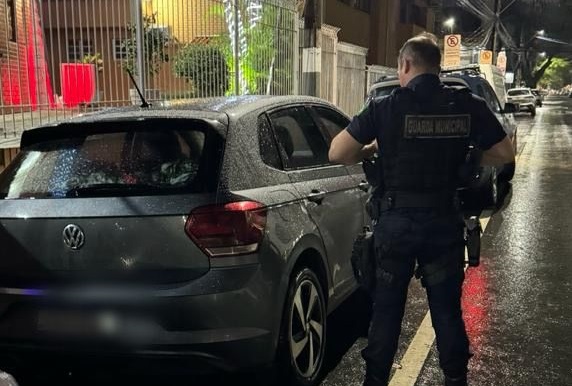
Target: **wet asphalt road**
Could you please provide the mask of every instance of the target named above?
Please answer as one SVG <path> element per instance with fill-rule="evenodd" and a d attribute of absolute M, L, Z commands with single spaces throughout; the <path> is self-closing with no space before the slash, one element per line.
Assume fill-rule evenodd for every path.
<path fill-rule="evenodd" d="M 572 195 L 572 99 L 554 98 L 546 101 L 535 119 L 519 115 L 519 151 L 516 174 L 511 186 L 506 187 L 504 205 L 493 216 L 484 234 L 481 267 L 468 270 L 464 290 L 464 315 L 474 355 L 470 367 L 470 385 L 479 386 L 541 386 L 572 386 L 572 237 L 572 206 L 567 202 Z M 363 323 L 355 302 L 349 301 L 330 318 L 328 327 L 330 350 L 323 386 L 361 386 L 363 371 L 360 349 L 365 345 Z M 120 378 L 106 370 L 97 374 L 91 370 L 84 374 L 68 376 L 54 375 L 36 375 L 33 384 L 83 385 L 88 384 L 145 384 L 209 386 L 254 385 L 252 376 L 248 374 L 216 377 L 172 376 L 148 378 L 146 373 L 136 377 Z M 427 311 L 424 291 L 416 280 L 411 285 L 403 331 L 395 362 L 398 367 Z M 415 386 L 435 386 L 444 384 L 434 346 L 423 366 Z"/>
<path fill-rule="evenodd" d="M 521 386 L 572 386 L 572 237 L 572 206 L 569 201 L 572 196 L 572 99 L 547 99 L 534 121 L 519 117 L 519 149 L 516 174 L 503 208 L 493 216 L 484 235 L 481 267 L 467 272 L 463 298 L 464 316 L 474 355 L 470 365 L 470 385 Z M 415 386 L 443 385 L 434 347 Z"/>

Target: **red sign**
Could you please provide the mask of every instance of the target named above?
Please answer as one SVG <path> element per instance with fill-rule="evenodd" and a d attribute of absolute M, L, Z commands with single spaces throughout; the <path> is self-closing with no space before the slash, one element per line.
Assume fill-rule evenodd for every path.
<path fill-rule="evenodd" d="M 447 44 L 448 46 L 454 48 L 452 47 L 457 47 L 459 44 L 459 38 L 455 35 L 449 35 L 447 39 Z"/>

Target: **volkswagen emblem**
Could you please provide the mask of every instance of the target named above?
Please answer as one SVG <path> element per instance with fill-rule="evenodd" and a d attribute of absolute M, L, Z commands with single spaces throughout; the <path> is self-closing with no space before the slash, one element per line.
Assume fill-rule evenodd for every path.
<path fill-rule="evenodd" d="M 72 224 L 65 226 L 63 233 L 63 241 L 70 249 L 74 250 L 78 250 L 82 248 L 85 242 L 85 235 L 83 231 L 79 226 Z"/>

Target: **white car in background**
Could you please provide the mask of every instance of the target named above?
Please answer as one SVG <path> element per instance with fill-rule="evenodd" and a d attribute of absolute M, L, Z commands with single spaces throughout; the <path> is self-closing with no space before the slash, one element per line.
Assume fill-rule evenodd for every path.
<path fill-rule="evenodd" d="M 507 91 L 508 101 L 518 106 L 520 111 L 526 110 L 530 113 L 533 118 L 536 114 L 536 103 L 537 105 L 536 96 L 532 92 L 530 88 L 514 88 Z"/>

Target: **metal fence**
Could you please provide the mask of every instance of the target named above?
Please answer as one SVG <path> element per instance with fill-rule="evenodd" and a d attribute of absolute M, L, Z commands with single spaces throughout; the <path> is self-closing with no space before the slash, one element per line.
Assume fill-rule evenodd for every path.
<path fill-rule="evenodd" d="M 338 45 L 337 68 L 337 79 L 338 83 L 337 92 L 337 103 L 347 114 L 355 114 L 364 106 L 365 86 L 365 76 L 367 49 L 362 47 L 340 42 Z"/>
<path fill-rule="evenodd" d="M 141 103 L 126 70 L 132 71 L 144 95 L 151 101 L 158 101 L 240 94 L 292 94 L 297 92 L 298 78 L 299 18 L 295 0 L 0 0 L 0 74 L 2 91 L 0 95 L 0 148 L 17 147 L 17 139 L 22 131 L 36 125 L 59 120 L 90 110 Z"/>
<path fill-rule="evenodd" d="M 320 94 L 321 97 L 337 105 L 337 66 L 338 44 L 338 39 L 337 35 L 341 29 L 327 25 L 322 25 L 321 34 L 321 71 Z"/>

